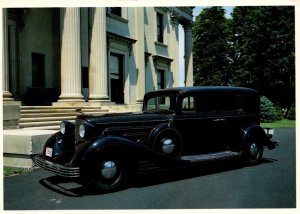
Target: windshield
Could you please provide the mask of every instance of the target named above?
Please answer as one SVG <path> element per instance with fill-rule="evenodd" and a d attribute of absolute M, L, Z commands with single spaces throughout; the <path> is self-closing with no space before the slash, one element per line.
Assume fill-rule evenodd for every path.
<path fill-rule="evenodd" d="M 157 112 L 160 111 L 164 111 L 173 112 L 175 108 L 176 98 L 175 96 L 169 95 L 161 95 L 159 96 L 149 97 L 145 102 L 144 111 L 149 111 L 153 112 L 153 111 Z"/>

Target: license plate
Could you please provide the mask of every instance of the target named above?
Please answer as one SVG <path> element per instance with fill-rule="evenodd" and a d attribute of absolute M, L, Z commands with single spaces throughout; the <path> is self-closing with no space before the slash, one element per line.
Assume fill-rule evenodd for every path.
<path fill-rule="evenodd" d="M 52 157 L 53 148 L 46 147 L 45 155 L 49 157 Z"/>

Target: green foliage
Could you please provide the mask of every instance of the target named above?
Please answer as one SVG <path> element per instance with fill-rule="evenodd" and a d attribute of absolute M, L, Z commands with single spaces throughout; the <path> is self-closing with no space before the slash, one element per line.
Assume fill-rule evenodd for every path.
<path fill-rule="evenodd" d="M 264 128 L 295 128 L 296 124 L 295 126 L 295 121 L 293 120 L 284 119 L 282 120 L 276 121 L 268 123 L 261 123 L 260 125 Z"/>
<path fill-rule="evenodd" d="M 221 7 L 204 8 L 200 15 L 196 17 L 196 20 L 192 31 L 193 35 L 193 42 L 194 72 L 194 77 L 195 85 L 227 85 L 229 78 L 226 69 L 229 63 L 228 52 L 228 45 L 227 41 L 228 33 L 228 21 L 225 17 L 225 10 Z"/>
<path fill-rule="evenodd" d="M 232 81 L 234 85 L 245 86 L 257 89 L 260 93 L 264 94 L 276 103 L 279 102 L 281 106 L 288 106 L 294 102 L 295 74 L 295 36 L 294 7 L 274 6 L 268 7 L 235 7 L 232 14 L 231 27 L 231 56 L 233 63 L 231 64 L 233 73 Z"/>
<path fill-rule="evenodd" d="M 275 107 L 276 115 L 276 120 L 280 120 L 284 119 L 284 117 L 282 109 L 281 110 L 280 106 L 276 105 Z"/>
<path fill-rule="evenodd" d="M 28 173 L 32 171 L 31 169 L 18 168 L 12 167 L 5 167 L 3 168 L 4 172 L 4 176 L 10 176 L 20 174 Z"/>
<path fill-rule="evenodd" d="M 295 104 L 293 104 L 290 108 L 288 112 L 287 117 L 289 120 L 295 120 L 296 119 L 296 115 Z"/>
<path fill-rule="evenodd" d="M 193 45 L 194 75 L 195 85 L 226 85 L 243 86 L 253 88 L 257 90 L 269 98 L 280 106 L 286 108 L 295 102 L 295 7 L 291 6 L 255 6 L 247 7 L 234 7 L 232 14 L 232 18 L 226 19 L 223 7 L 212 7 L 203 9 L 201 13 L 197 16 L 193 29 Z"/>
<path fill-rule="evenodd" d="M 274 105 L 267 97 L 263 96 L 262 96 L 260 100 L 261 121 L 264 122 L 271 122 L 276 120 L 277 119 L 277 115 L 275 106 Z"/>

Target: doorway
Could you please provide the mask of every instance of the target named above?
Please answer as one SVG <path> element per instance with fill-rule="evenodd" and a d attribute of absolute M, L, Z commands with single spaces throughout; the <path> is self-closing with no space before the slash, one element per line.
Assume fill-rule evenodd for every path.
<path fill-rule="evenodd" d="M 116 103 L 119 104 L 124 104 L 124 55 L 112 53 L 110 55 L 110 61 L 109 65 L 110 87 L 111 101 Z"/>

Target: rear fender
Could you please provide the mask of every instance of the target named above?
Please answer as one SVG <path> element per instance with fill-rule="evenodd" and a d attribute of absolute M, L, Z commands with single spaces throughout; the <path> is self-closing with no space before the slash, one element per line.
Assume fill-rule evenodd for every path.
<path fill-rule="evenodd" d="M 244 134 L 242 139 L 243 145 L 245 144 L 252 135 L 256 135 L 260 140 L 259 142 L 260 142 L 262 146 L 268 146 L 269 142 L 270 142 L 269 139 L 264 130 L 261 126 L 257 125 L 251 125 L 244 130 Z"/>

